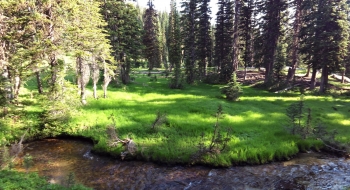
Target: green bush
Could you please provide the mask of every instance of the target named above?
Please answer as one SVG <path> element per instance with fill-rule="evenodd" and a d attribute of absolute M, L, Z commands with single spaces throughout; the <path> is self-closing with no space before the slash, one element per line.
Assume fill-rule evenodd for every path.
<path fill-rule="evenodd" d="M 221 93 L 226 95 L 226 99 L 230 101 L 238 101 L 240 96 L 241 95 L 243 91 L 240 85 L 237 81 L 236 73 L 234 71 L 231 78 L 231 79 L 227 85 L 221 88 Z"/>

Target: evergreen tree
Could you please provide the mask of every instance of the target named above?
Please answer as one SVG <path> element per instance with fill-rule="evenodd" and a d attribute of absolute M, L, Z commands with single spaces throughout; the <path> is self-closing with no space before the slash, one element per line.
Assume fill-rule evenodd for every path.
<path fill-rule="evenodd" d="M 161 12 L 159 15 L 158 20 L 159 18 L 159 25 L 158 23 L 159 29 L 159 44 L 160 50 L 161 60 L 165 69 L 167 70 L 169 69 L 168 62 L 168 54 L 167 37 L 167 31 L 169 23 L 168 13 L 166 12 Z"/>
<path fill-rule="evenodd" d="M 325 92 L 328 84 L 328 76 L 330 72 L 339 70 L 343 60 L 347 53 L 347 48 L 349 36 L 349 29 L 346 12 L 349 9 L 345 0 L 306 0 L 302 3 L 305 14 L 303 18 L 305 25 L 301 30 L 302 40 L 302 47 L 301 52 L 306 55 L 307 60 L 312 66 L 314 70 L 312 78 L 314 78 L 316 74 L 315 70 L 322 68 L 322 75 L 321 79 L 320 92 Z"/>
<path fill-rule="evenodd" d="M 158 24 L 157 17 L 157 13 L 154 7 L 152 0 L 149 0 L 148 5 L 148 7 L 145 12 L 144 17 L 144 30 L 145 32 L 143 38 L 143 43 L 146 47 L 145 52 L 145 56 L 148 61 L 148 63 L 149 73 L 155 67 L 160 67 L 161 63 L 161 59 L 159 43 L 158 36 L 159 31 L 157 30 L 159 29 Z"/>
<path fill-rule="evenodd" d="M 233 38 L 233 56 L 232 54 L 233 60 L 233 71 L 235 71 L 238 69 L 240 57 L 240 43 L 239 45 L 240 38 L 239 40 L 240 33 L 239 29 L 240 23 L 241 18 L 240 20 L 241 13 L 240 15 L 241 9 L 241 0 L 235 0 L 235 5 L 234 3 L 235 10 L 234 15 L 234 19 Z"/>
<path fill-rule="evenodd" d="M 180 23 L 180 17 L 179 13 L 176 8 L 176 4 L 175 0 L 171 0 L 171 9 L 169 15 L 168 39 L 169 56 L 170 66 L 171 64 L 174 68 L 174 77 L 170 84 L 170 88 L 182 88 L 181 79 L 181 42 L 179 39 L 181 38 Z"/>
<path fill-rule="evenodd" d="M 196 51 L 196 39 L 197 23 L 198 25 L 197 18 L 197 0 L 183 0 L 181 4 L 182 9 L 181 13 L 182 15 L 181 19 L 182 33 L 184 57 L 186 80 L 188 84 L 193 84 L 195 80 L 196 66 L 196 58 L 197 60 Z"/>
<path fill-rule="evenodd" d="M 233 70 L 232 58 L 232 54 L 233 48 L 232 49 L 233 37 L 233 20 L 234 16 L 233 11 L 233 2 L 225 0 L 218 0 L 219 9 L 217 15 L 216 21 L 215 40 L 215 58 L 214 58 L 217 68 L 217 69 L 220 74 L 220 81 L 225 82 L 230 81 Z"/>
<path fill-rule="evenodd" d="M 295 12 L 293 28 L 293 32 L 292 49 L 291 47 L 292 54 L 292 58 L 291 69 L 288 71 L 287 80 L 290 80 L 294 78 L 295 72 L 299 64 L 299 58 L 298 53 L 299 55 L 300 41 L 300 31 L 302 23 L 302 4 L 303 0 L 294 0 L 293 2 L 295 9 L 294 7 Z"/>
<path fill-rule="evenodd" d="M 139 10 L 131 4 L 121 1 L 111 0 L 107 0 L 103 2 L 101 7 L 104 18 L 108 24 L 107 29 L 114 52 L 114 56 L 120 65 L 122 83 L 126 84 L 130 82 L 130 73 L 132 61 L 136 62 L 140 58 L 142 57 L 144 46 L 142 41 L 143 31 L 143 26 L 140 15 Z"/>
<path fill-rule="evenodd" d="M 108 59 L 110 52 L 109 42 L 105 33 L 104 32 L 102 27 L 106 26 L 107 24 L 100 13 L 100 4 L 94 0 L 89 2 L 85 1 L 75 0 L 78 6 L 74 9 L 71 10 L 72 19 L 70 17 L 70 22 L 67 28 L 69 34 L 67 37 L 70 43 L 71 52 L 75 52 L 76 62 L 77 81 L 81 97 L 81 101 L 85 104 L 86 100 L 85 88 L 90 78 L 90 68 L 96 68 L 88 65 L 96 65 L 99 57 L 103 55 L 103 59 Z M 103 63 L 101 61 L 101 66 Z M 70 2 L 74 2 L 73 0 Z"/>
<path fill-rule="evenodd" d="M 197 52 L 198 66 L 199 78 L 202 79 L 206 76 L 206 72 L 209 58 L 210 58 L 210 47 L 211 41 L 210 32 L 211 34 L 210 28 L 211 30 L 210 23 L 211 18 L 210 15 L 211 13 L 209 5 L 210 0 L 203 0 L 199 2 L 198 14 L 198 18 L 199 22 L 198 21 L 197 44 Z"/>
<path fill-rule="evenodd" d="M 264 79 L 265 84 L 272 82 L 273 76 L 273 71 L 276 55 L 279 38 L 281 34 L 281 24 L 283 16 L 283 12 L 285 12 L 287 8 L 287 0 L 268 0 L 266 1 L 260 1 L 259 8 L 261 13 L 263 14 L 262 19 L 262 31 L 263 49 L 263 53 L 262 62 L 266 69 L 265 74 L 265 81 Z"/>
<path fill-rule="evenodd" d="M 242 57 L 244 65 L 245 71 L 244 77 L 246 77 L 246 70 L 248 66 L 252 66 L 252 51 L 253 45 L 252 47 L 253 27 L 253 17 L 254 1 L 252 0 L 243 0 L 242 6 L 240 14 L 240 27 L 242 43 L 242 48 L 243 50 Z"/>
<path fill-rule="evenodd" d="M 2 22 L 0 39 L 1 45 L 1 64 L 2 66 L 0 70 L 2 76 L 7 83 L 4 87 L 8 93 L 6 97 L 17 99 L 22 81 L 32 74 L 34 69 L 38 67 L 36 60 L 36 57 L 43 51 L 42 32 L 36 32 L 36 28 L 40 30 L 38 26 L 38 22 L 42 22 L 45 18 L 40 12 L 41 11 L 36 9 L 36 5 L 33 1 L 28 3 L 21 1 L 11 1 L 4 1 L 0 2 Z"/>

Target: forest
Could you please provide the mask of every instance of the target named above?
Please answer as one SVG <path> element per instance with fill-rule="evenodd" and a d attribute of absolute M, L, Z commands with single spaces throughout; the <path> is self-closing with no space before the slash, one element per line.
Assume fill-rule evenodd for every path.
<path fill-rule="evenodd" d="M 25 142 L 54 137 L 86 138 L 94 142 L 93 151 L 122 160 L 142 160 L 165 164 L 202 165 L 225 167 L 235 165 L 260 164 L 291 159 L 298 153 L 312 150 L 329 152 L 349 158 L 350 146 L 350 31 L 350 3 L 345 0 L 218 0 L 216 18 L 211 18 L 210 0 L 170 0 L 170 12 L 157 11 L 157 4 L 149 0 L 146 6 L 123 0 L 1 0 L 0 6 L 0 142 L 2 159 L 0 164 L 2 172 L 25 160 L 22 154 Z"/>

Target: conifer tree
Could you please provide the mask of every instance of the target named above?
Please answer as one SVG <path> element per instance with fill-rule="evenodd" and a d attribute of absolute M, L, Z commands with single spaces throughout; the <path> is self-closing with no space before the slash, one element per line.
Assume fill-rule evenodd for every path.
<path fill-rule="evenodd" d="M 254 1 L 252 0 L 243 0 L 240 15 L 240 30 L 242 42 L 242 48 L 243 50 L 242 55 L 242 59 L 244 64 L 245 72 L 244 77 L 246 77 L 247 68 L 248 66 L 252 66 L 252 52 L 253 44 L 252 46 L 253 36 L 253 17 Z"/>
<path fill-rule="evenodd" d="M 120 65 L 121 76 L 120 76 L 123 84 L 129 83 L 130 79 L 130 73 L 132 61 L 136 61 L 142 57 L 144 46 L 142 41 L 143 33 L 143 26 L 140 15 L 139 10 L 131 4 L 123 1 L 107 0 L 102 2 L 101 8 L 101 12 L 104 16 L 104 18 L 108 24 L 106 27 L 110 37 L 111 44 L 114 50 L 113 55 Z"/>
<path fill-rule="evenodd" d="M 167 36 L 167 31 L 169 23 L 168 13 L 164 11 L 160 13 L 158 18 L 159 22 L 158 27 L 159 25 L 159 46 L 161 58 L 161 62 L 163 63 L 162 67 L 163 67 L 167 70 L 169 69 L 168 62 L 168 55 Z"/>
<path fill-rule="evenodd" d="M 288 71 L 287 80 L 290 80 L 294 78 L 295 72 L 299 64 L 299 58 L 300 38 L 300 31 L 302 23 L 302 4 L 303 0 L 295 0 L 291 3 L 293 3 L 295 12 L 294 19 L 293 28 L 293 32 L 292 49 L 291 47 L 292 54 L 292 58 L 291 69 Z"/>
<path fill-rule="evenodd" d="M 181 13 L 182 17 L 181 18 L 182 33 L 184 57 L 186 80 L 188 84 L 193 84 L 195 80 L 197 54 L 196 56 L 196 42 L 197 36 L 196 34 L 198 21 L 197 20 L 197 0 L 183 0 L 181 3 L 182 10 Z"/>
<path fill-rule="evenodd" d="M 197 44 L 197 52 L 198 66 L 199 78 L 202 79 L 206 76 L 206 72 L 209 58 L 210 58 L 210 46 L 211 42 L 210 33 L 211 33 L 210 28 L 211 30 L 210 24 L 211 16 L 210 18 L 211 11 L 209 5 L 210 0 L 203 0 L 199 2 L 198 15 L 198 20 Z"/>
<path fill-rule="evenodd" d="M 174 69 L 174 77 L 172 81 L 171 80 L 170 88 L 182 88 L 181 79 L 181 44 L 180 37 L 181 39 L 180 22 L 180 16 L 178 10 L 177 12 L 176 4 L 175 0 L 171 0 L 171 9 L 169 15 L 168 37 L 169 58 L 170 64 L 171 65 L 173 65 Z"/>
<path fill-rule="evenodd" d="M 149 0 L 148 5 L 148 7 L 145 12 L 144 17 L 144 29 L 143 44 L 144 44 L 146 48 L 144 52 L 145 52 L 145 56 L 148 61 L 148 63 L 149 73 L 155 67 L 160 67 L 161 63 L 161 59 L 159 43 L 158 36 L 159 30 L 158 32 L 159 26 L 158 28 L 157 12 L 154 8 L 154 6 L 152 0 Z"/>
<path fill-rule="evenodd" d="M 268 0 L 264 1 L 260 1 L 259 10 L 263 14 L 262 19 L 262 31 L 263 49 L 263 53 L 262 62 L 266 69 L 265 74 L 265 81 L 264 79 L 265 84 L 272 82 L 273 76 L 273 71 L 276 55 L 279 38 L 281 34 L 281 24 L 283 16 L 283 12 L 285 12 L 287 8 L 287 0 Z"/>
<path fill-rule="evenodd" d="M 214 58 L 217 68 L 217 69 L 220 74 L 220 82 L 228 82 L 231 78 L 233 70 L 233 66 L 232 61 L 233 63 L 232 55 L 233 47 L 232 49 L 233 37 L 233 20 L 234 16 L 233 9 L 233 2 L 225 0 L 218 0 L 219 9 L 217 15 L 216 21 L 215 40 L 215 58 Z"/>
<path fill-rule="evenodd" d="M 306 55 L 307 61 L 313 66 L 313 78 L 315 77 L 316 69 L 322 69 L 322 75 L 321 79 L 320 92 L 325 92 L 328 84 L 328 76 L 330 72 L 339 70 L 343 60 L 347 53 L 347 48 L 349 37 L 349 25 L 346 14 L 348 7 L 346 0 L 305 0 L 302 5 L 305 15 L 303 18 L 305 25 L 301 30 L 302 40 L 302 47 L 301 52 Z"/>
<path fill-rule="evenodd" d="M 233 38 L 233 50 L 232 54 L 233 60 L 233 67 L 232 65 L 233 70 L 231 71 L 235 72 L 238 69 L 240 57 L 240 43 L 239 45 L 240 38 L 239 40 L 240 33 L 239 29 L 240 23 L 241 18 L 240 20 L 241 13 L 240 15 L 241 9 L 241 0 L 235 0 L 234 9 L 235 9 L 234 14 L 234 19 Z"/>

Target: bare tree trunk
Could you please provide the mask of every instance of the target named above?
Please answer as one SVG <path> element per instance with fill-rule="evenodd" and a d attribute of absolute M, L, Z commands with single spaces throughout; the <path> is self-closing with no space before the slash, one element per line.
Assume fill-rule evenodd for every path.
<path fill-rule="evenodd" d="M 86 86 L 89 81 L 90 75 L 90 71 L 89 67 L 84 61 L 82 57 L 83 56 L 78 56 L 76 61 L 77 61 L 76 65 L 77 63 L 78 82 L 78 86 L 80 86 L 80 95 L 82 104 L 86 104 Z"/>
<path fill-rule="evenodd" d="M 21 84 L 21 80 L 20 76 L 15 76 L 14 78 L 13 91 L 14 95 L 14 99 L 17 100 L 19 95 L 19 92 Z"/>
<path fill-rule="evenodd" d="M 112 79 L 109 73 L 109 69 L 107 68 L 107 64 L 104 60 L 104 82 L 102 87 L 103 87 L 104 94 L 104 98 L 107 98 L 107 88 Z"/>
<path fill-rule="evenodd" d="M 247 73 L 247 67 L 245 65 L 244 72 L 244 81 L 246 81 Z"/>
<path fill-rule="evenodd" d="M 38 93 L 41 94 L 43 93 L 43 87 L 41 79 L 40 73 L 38 70 L 36 73 L 35 71 L 37 83 Z"/>
<path fill-rule="evenodd" d="M 90 65 L 90 70 L 92 71 L 93 87 L 93 95 L 96 100 L 98 98 L 97 93 L 97 84 L 99 80 L 100 73 L 99 69 L 99 65 L 97 64 L 95 59 L 93 55 L 92 58 L 92 63 Z"/>
<path fill-rule="evenodd" d="M 311 90 L 315 89 L 316 85 L 316 81 L 317 69 L 313 68 L 310 85 L 310 90 Z"/>
<path fill-rule="evenodd" d="M 342 76 L 341 83 L 344 84 L 345 82 L 345 77 L 346 69 L 344 68 L 342 72 Z"/>

